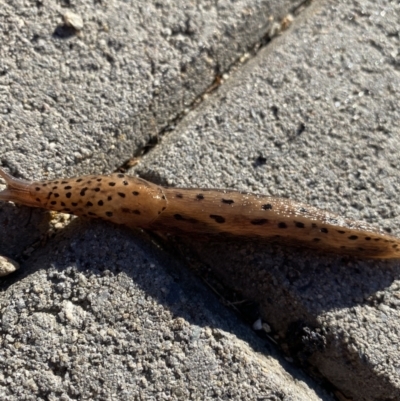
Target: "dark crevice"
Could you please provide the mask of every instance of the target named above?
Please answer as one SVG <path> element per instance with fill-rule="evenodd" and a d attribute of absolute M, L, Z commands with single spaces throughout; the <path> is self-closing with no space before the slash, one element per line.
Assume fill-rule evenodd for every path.
<path fill-rule="evenodd" d="M 214 71 L 214 79 L 210 86 L 207 88 L 192 101 L 185 111 L 181 111 L 153 136 L 142 147 L 135 151 L 132 157 L 124 162 L 114 170 L 117 172 L 124 172 L 139 163 L 141 158 L 148 153 L 159 144 L 162 138 L 166 133 L 174 130 L 187 114 L 187 110 L 191 111 L 196 109 L 204 101 L 206 96 L 215 93 L 225 81 L 224 77 L 228 76 L 237 71 L 244 65 L 252 59 L 254 59 L 263 48 L 269 45 L 271 41 L 289 28 L 295 18 L 311 4 L 313 0 L 305 0 L 295 7 L 281 20 L 280 24 L 271 24 L 268 30 L 263 37 L 247 49 L 243 54 L 238 56 L 223 72 L 218 64 Z"/>

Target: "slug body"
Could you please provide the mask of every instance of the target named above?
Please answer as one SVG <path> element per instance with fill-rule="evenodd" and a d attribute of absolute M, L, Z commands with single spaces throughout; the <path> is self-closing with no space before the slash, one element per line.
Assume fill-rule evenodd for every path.
<path fill-rule="evenodd" d="M 25 205 L 107 220 L 118 224 L 166 233 L 238 236 L 250 238 L 263 238 L 300 246 L 305 246 L 336 253 L 347 254 L 358 257 L 387 259 L 400 257 L 400 239 L 391 236 L 365 223 L 352 221 L 314 207 L 285 199 L 227 190 L 164 188 L 139 178 L 118 174 L 78 177 L 74 178 L 35 182 L 29 182 L 15 178 L 0 169 L 0 175 L 6 182 L 7 188 L 0 192 L 0 200 L 16 202 Z"/>

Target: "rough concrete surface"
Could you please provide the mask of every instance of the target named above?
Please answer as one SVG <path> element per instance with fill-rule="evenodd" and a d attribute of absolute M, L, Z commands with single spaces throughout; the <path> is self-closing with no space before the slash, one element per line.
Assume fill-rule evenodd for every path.
<path fill-rule="evenodd" d="M 270 1 L 202 1 L 198 3 L 185 1 L 116 1 L 112 2 L 72 1 L 67 2 L 14 0 L 3 2 L 0 11 L 0 24 L 2 43 L 0 50 L 0 95 L 1 130 L 8 133 L 2 140 L 2 164 L 27 177 L 88 172 L 109 172 L 136 154 L 142 147 L 156 138 L 161 130 L 179 115 L 246 51 L 268 35 L 273 26 L 282 20 L 288 12 L 298 7 L 300 0 Z M 83 19 L 83 29 L 75 32 L 66 16 L 72 11 Z"/>
<path fill-rule="evenodd" d="M 259 339 L 230 312 L 221 307 L 217 299 L 183 268 L 144 238 L 128 230 L 104 224 L 81 223 L 76 220 L 51 243 L 36 253 L 21 269 L 21 274 L 3 285 L 2 301 L 0 399 L 5 400 L 41 399 L 56 400 L 83 400 L 188 399 L 321 400 L 303 375 L 284 363 L 272 348 Z"/>
<path fill-rule="evenodd" d="M 217 94 L 186 119 L 179 134 L 172 133 L 160 147 L 150 154 L 138 170 L 143 177 L 162 177 L 162 183 L 185 186 L 228 187 L 286 197 L 306 202 L 351 218 L 369 221 L 395 234 L 400 235 L 399 126 L 400 77 L 398 67 L 399 5 L 388 2 L 359 2 L 345 3 L 327 2 L 309 10 L 297 19 L 290 31 L 265 48 L 226 83 Z M 196 250 L 196 255 L 227 284 L 259 304 L 260 313 L 276 332 L 283 347 L 315 375 L 324 377 L 347 397 L 358 400 L 400 400 L 399 307 L 399 262 L 363 261 L 270 245 L 204 243 L 187 240 Z"/>
<path fill-rule="evenodd" d="M 302 9 L 299 2 L 159 2 L 65 3 L 9 1 L 0 8 L 0 26 L 2 30 L 0 89 L 0 162 L 15 174 L 30 178 L 111 171 L 134 155 L 155 135 L 166 133 L 135 169 L 141 176 L 163 184 L 191 187 L 226 187 L 292 198 L 375 224 L 399 236 L 399 74 L 398 70 L 399 4 L 388 1 L 331 1 L 314 2 Z M 399 264 L 395 262 L 366 261 L 269 244 L 204 241 L 181 237 L 172 242 L 100 223 L 60 217 L 3 203 L 0 207 L 0 253 L 20 261 L 20 270 L 2 280 L 1 309 L 0 397 L 7 400 L 38 399 L 237 399 L 330 400 L 333 392 L 341 399 L 368 400 L 398 400 L 400 391 Z M 317 381 L 285 362 L 269 342 L 259 338 L 197 281 L 189 266 L 213 276 L 210 281 L 225 296 L 231 291 L 257 304 L 259 313 L 282 352 Z M 294 25 L 269 43 L 263 41 L 277 26 L 290 11 L 294 12 Z M 72 11 L 84 19 L 81 31 L 62 24 L 67 11 Z M 216 93 L 202 94 L 223 75 L 224 81 Z M 187 113 L 172 132 L 164 133 L 170 122 Z M 226 76 L 235 60 L 251 58 Z M 188 108 L 195 99 L 203 99 L 195 109 Z"/>

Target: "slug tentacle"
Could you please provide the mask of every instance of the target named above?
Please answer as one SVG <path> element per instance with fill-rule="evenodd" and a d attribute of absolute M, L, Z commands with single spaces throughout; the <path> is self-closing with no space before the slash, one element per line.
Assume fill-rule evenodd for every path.
<path fill-rule="evenodd" d="M 60 211 L 78 215 L 104 219 L 131 227 L 138 227 L 151 230 L 180 234 L 239 236 L 246 238 L 259 238 L 331 252 L 369 258 L 400 258 L 400 240 L 384 232 L 365 223 L 352 221 L 331 213 L 291 200 L 241 192 L 215 189 L 190 189 L 164 188 L 141 179 L 120 174 L 91 176 L 36 182 L 31 183 L 14 178 L 0 169 L 0 175 L 9 187 L 0 193 L 0 200 L 17 202 L 26 205 Z"/>
<path fill-rule="evenodd" d="M 1 191 L 0 192 L 0 201 L 11 201 L 19 203 L 29 206 L 37 207 L 36 202 L 32 198 L 30 194 L 30 187 L 31 183 L 22 179 L 18 179 L 12 176 L 0 168 L 0 176 L 6 181 L 7 188 Z"/>

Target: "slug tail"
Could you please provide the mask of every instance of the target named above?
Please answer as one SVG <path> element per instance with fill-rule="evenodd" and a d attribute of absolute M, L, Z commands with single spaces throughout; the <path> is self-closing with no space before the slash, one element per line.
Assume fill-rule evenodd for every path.
<path fill-rule="evenodd" d="M 15 178 L 0 168 L 0 177 L 2 177 L 6 183 L 7 188 L 1 191 L 0 192 L 0 201 L 9 201 L 18 203 L 29 206 L 33 206 L 38 207 L 37 203 L 32 197 L 30 190 L 30 182 L 20 179 Z"/>

